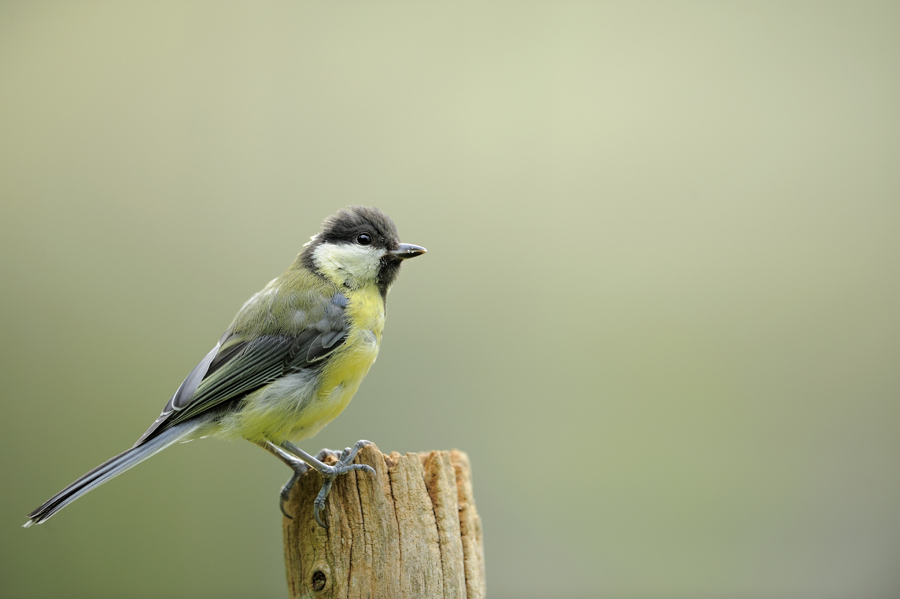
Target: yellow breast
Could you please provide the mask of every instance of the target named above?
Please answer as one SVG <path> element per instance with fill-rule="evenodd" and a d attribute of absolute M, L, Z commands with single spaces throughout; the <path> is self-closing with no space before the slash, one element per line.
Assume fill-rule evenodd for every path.
<path fill-rule="evenodd" d="M 316 400 L 309 406 L 304 416 L 304 426 L 302 431 L 295 431 L 290 436 L 296 440 L 311 437 L 343 411 L 353 397 L 377 356 L 384 326 L 384 301 L 375 286 L 367 287 L 346 292 L 349 302 L 345 312 L 350 326 L 347 338 L 329 359 L 322 372 Z"/>
<path fill-rule="evenodd" d="M 213 435 L 224 438 L 244 437 L 251 440 L 296 441 L 312 437 L 339 414 L 349 403 L 372 364 L 376 359 L 384 325 L 384 302 L 375 286 L 343 291 L 349 300 L 345 315 L 350 326 L 345 340 L 328 358 L 321 372 L 317 377 L 312 369 L 285 376 L 255 392 L 245 399 L 240 410 L 224 415 Z"/>

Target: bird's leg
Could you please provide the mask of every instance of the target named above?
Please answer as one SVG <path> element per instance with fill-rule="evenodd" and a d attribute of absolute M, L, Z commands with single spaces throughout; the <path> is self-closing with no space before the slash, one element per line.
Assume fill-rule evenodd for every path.
<path fill-rule="evenodd" d="M 289 499 L 292 488 L 303 474 L 309 469 L 309 465 L 270 441 L 256 442 L 256 444 L 275 456 L 291 468 L 294 472 L 290 479 L 282 487 L 280 493 L 280 509 L 285 517 L 292 519 L 292 516 L 285 510 L 285 504 Z"/>
<path fill-rule="evenodd" d="M 280 446 L 268 441 L 259 444 L 265 449 L 280 459 L 293 469 L 294 473 L 290 480 L 283 486 L 281 493 L 281 511 L 290 518 L 283 506 L 288 499 L 292 488 L 301 475 L 305 473 L 310 466 L 315 469 L 323 476 L 323 484 L 314 502 L 314 517 L 317 523 L 324 528 L 329 528 L 322 518 L 321 513 L 333 482 L 340 475 L 359 470 L 375 473 L 374 469 L 367 465 L 352 463 L 360 449 L 372 442 L 360 440 L 352 448 L 346 448 L 342 451 L 338 460 L 333 466 L 324 463 L 286 440 Z M 328 450 L 323 450 L 322 455 L 327 454 Z"/>

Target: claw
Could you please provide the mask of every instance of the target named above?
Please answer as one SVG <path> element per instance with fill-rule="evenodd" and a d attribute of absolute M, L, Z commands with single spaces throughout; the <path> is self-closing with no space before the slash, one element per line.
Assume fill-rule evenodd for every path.
<path fill-rule="evenodd" d="M 280 499 L 279 503 L 282 514 L 289 519 L 293 519 L 293 516 L 289 514 L 286 509 L 286 505 L 290 498 L 290 494 L 293 487 L 299 479 L 300 475 L 296 470 L 295 472 L 285 485 L 282 488 L 279 495 Z"/>
<path fill-rule="evenodd" d="M 314 518 L 318 525 L 327 530 L 329 527 L 322 517 L 322 511 L 324 508 L 327 496 L 330 491 L 334 478 L 325 479 L 321 488 L 314 502 Z"/>

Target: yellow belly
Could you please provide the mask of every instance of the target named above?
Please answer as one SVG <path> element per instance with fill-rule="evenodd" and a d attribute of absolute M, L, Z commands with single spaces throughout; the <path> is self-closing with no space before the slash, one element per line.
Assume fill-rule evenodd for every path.
<path fill-rule="evenodd" d="M 241 410 L 223 418 L 218 431 L 212 434 L 221 437 L 242 437 L 255 441 L 270 440 L 277 443 L 286 440 L 297 441 L 312 437 L 345 409 L 377 357 L 384 324 L 384 303 L 375 287 L 347 292 L 349 302 L 346 314 L 351 325 L 346 339 L 327 360 L 318 377 L 311 371 L 302 372 L 283 377 L 247 397 Z"/>

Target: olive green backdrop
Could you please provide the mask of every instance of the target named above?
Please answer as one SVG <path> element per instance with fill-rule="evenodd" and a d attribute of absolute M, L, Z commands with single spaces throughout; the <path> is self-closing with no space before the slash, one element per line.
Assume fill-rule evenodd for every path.
<path fill-rule="evenodd" d="M 678 598 L 888 597 L 900 595 L 900 9 L 896 3 L 364 3 L 0 3 L 0 408 L 0 594 L 4 597 L 285 597 L 277 491 L 290 472 L 250 443 L 197 442 L 174 447 L 87 496 L 39 528 L 20 530 L 27 513 L 80 474 L 133 443 L 246 299 L 287 266 L 324 217 L 351 202 L 377 205 L 395 217 L 403 240 L 428 247 L 428 255 L 406 265 L 392 294 L 381 356 L 349 409 L 304 448 L 343 447 L 362 437 L 397 452 L 457 447 L 470 452 L 484 533 L 491 598 L 585 597 Z"/>

